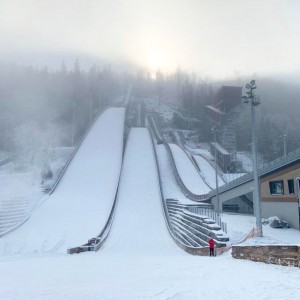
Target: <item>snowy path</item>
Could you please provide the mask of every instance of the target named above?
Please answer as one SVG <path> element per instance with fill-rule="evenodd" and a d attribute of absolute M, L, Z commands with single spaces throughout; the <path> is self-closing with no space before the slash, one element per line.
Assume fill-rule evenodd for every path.
<path fill-rule="evenodd" d="M 99 250 L 99 253 L 119 254 L 123 256 L 152 255 L 168 255 L 175 253 L 185 254 L 175 243 L 169 235 L 163 213 L 162 203 L 160 197 L 159 184 L 154 154 L 152 148 L 149 132 L 144 128 L 132 128 L 127 143 L 118 196 L 118 201 L 115 216 L 110 234 L 102 249 Z"/>
<path fill-rule="evenodd" d="M 183 182 L 189 191 L 197 195 L 203 195 L 209 193 L 210 189 L 201 177 L 195 167 L 190 160 L 186 154 L 178 145 L 174 144 L 169 144 L 171 150 L 173 155 L 178 172 Z"/>
<path fill-rule="evenodd" d="M 125 110 L 121 108 L 113 108 L 105 111 L 96 122 L 86 137 L 68 168 L 55 192 L 42 203 L 34 212 L 31 218 L 18 229 L 0 239 L 0 255 L 51 253 L 66 253 L 67 248 L 83 244 L 90 238 L 99 234 L 106 221 L 111 209 L 119 177 L 122 159 L 124 122 Z"/>

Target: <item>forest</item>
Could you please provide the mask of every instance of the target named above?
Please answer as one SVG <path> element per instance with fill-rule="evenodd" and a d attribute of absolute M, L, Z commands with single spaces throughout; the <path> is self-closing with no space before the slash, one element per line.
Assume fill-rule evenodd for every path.
<path fill-rule="evenodd" d="M 17 156 L 22 156 L 43 149 L 55 147 L 67 147 L 76 145 L 96 116 L 106 107 L 112 105 L 112 101 L 118 97 L 123 97 L 130 83 L 133 87 L 133 97 L 138 101 L 146 101 L 151 98 L 156 98 L 161 103 L 174 106 L 179 110 L 175 117 L 173 126 L 186 130 L 184 123 L 180 123 L 180 116 L 187 116 L 200 120 L 198 128 L 202 141 L 207 142 L 212 139 L 211 131 L 204 113 L 204 106 L 212 101 L 217 90 L 223 85 L 245 86 L 250 78 L 239 78 L 232 80 L 216 81 L 198 78 L 195 74 L 191 74 L 177 69 L 175 73 L 164 74 L 158 70 L 154 77 L 146 70 L 138 70 L 133 74 L 113 70 L 109 65 L 99 66 L 93 66 L 88 69 L 81 69 L 79 61 L 75 61 L 73 67 L 68 70 L 63 63 L 58 70 L 51 70 L 29 66 L 25 67 L 11 64 L 0 66 L 0 124 L 1 128 L 0 137 L 0 151 L 12 153 Z M 285 135 L 288 152 L 300 148 L 300 137 L 298 133 L 300 126 L 299 114 L 297 108 L 299 104 L 300 87 L 286 82 L 282 82 L 267 78 L 256 78 L 257 86 L 257 91 L 261 99 L 261 104 L 257 110 L 258 151 L 269 161 L 283 155 L 283 136 Z M 244 106 L 237 118 L 237 150 L 250 151 L 251 131 L 250 114 L 249 107 Z"/>

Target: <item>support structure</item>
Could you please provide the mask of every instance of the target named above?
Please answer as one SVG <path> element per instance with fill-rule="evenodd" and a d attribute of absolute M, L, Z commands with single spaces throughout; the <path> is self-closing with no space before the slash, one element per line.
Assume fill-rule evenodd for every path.
<path fill-rule="evenodd" d="M 261 217 L 260 192 L 259 194 L 259 181 L 257 167 L 256 132 L 255 124 L 256 126 L 255 117 L 255 107 L 259 105 L 260 101 L 258 97 L 253 93 L 256 88 L 255 80 L 251 80 L 250 83 L 246 84 L 246 96 L 243 96 L 244 103 L 249 103 L 251 107 L 251 119 L 252 141 L 252 145 L 253 167 L 254 183 L 253 196 L 254 210 L 256 218 L 256 236 L 261 237 L 263 236 Z"/>
<path fill-rule="evenodd" d="M 212 129 L 214 140 L 214 149 L 215 167 L 215 177 L 216 187 L 217 199 L 217 203 L 218 209 L 217 207 L 217 212 L 220 213 L 220 204 L 219 197 L 218 180 L 218 169 L 217 154 L 217 150 L 216 146 L 217 140 L 216 135 L 217 131 L 216 127 L 212 127 Z"/>

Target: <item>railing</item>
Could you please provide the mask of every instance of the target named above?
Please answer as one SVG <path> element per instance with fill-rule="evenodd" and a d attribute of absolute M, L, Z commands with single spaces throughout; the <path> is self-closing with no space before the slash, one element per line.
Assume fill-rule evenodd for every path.
<path fill-rule="evenodd" d="M 163 139 L 157 127 L 155 122 L 154 121 L 152 115 L 150 118 L 148 115 L 148 119 L 153 133 L 154 131 L 154 135 L 156 139 L 158 144 L 162 144 L 163 143 Z"/>
<path fill-rule="evenodd" d="M 0 233 L 0 237 L 1 237 L 13 231 L 19 227 L 27 221 L 31 216 L 36 207 L 36 205 L 37 201 L 36 201 L 32 203 L 31 202 L 27 209 L 27 212 L 25 212 L 22 219 L 17 223 L 8 229 Z M 46 197 L 48 196 L 43 196 Z"/>
<path fill-rule="evenodd" d="M 192 200 L 197 201 L 203 201 L 208 199 L 209 198 L 209 194 L 205 194 L 199 195 L 193 193 L 187 189 L 181 178 L 177 169 L 173 155 L 169 145 L 168 144 L 164 142 L 163 144 L 167 151 L 168 155 L 175 178 L 176 181 L 179 186 L 184 194 L 185 194 L 185 196 Z"/>
<path fill-rule="evenodd" d="M 186 205 L 185 209 L 186 208 L 189 211 L 196 214 L 207 216 L 215 221 L 221 228 L 226 234 L 227 232 L 227 226 L 226 222 L 223 222 L 219 213 L 210 208 L 206 208 L 193 206 Z"/>
<path fill-rule="evenodd" d="M 148 129 L 151 137 L 152 145 L 155 157 L 156 164 L 158 175 L 160 189 L 163 211 L 167 227 L 170 234 L 173 239 L 177 245 L 185 251 L 191 254 L 203 256 L 208 256 L 209 254 L 209 248 L 207 247 L 195 247 L 185 244 L 180 240 L 176 237 L 175 231 L 171 223 L 168 210 L 167 205 L 164 198 L 160 171 L 158 161 L 157 155 L 155 147 L 154 140 L 152 134 L 156 135 L 153 133 L 153 129 L 151 126 Z M 223 253 L 223 248 L 220 248 L 216 249 L 217 254 L 218 253 Z M 226 231 L 227 233 L 227 229 L 226 227 Z"/>
<path fill-rule="evenodd" d="M 289 153 L 286 157 L 281 157 L 264 165 L 263 167 L 258 169 L 258 175 L 260 176 L 264 176 L 273 171 L 288 164 L 298 160 L 300 159 L 300 149 L 298 149 L 294 151 Z M 219 193 L 222 193 L 227 191 L 238 186 L 253 180 L 253 172 L 251 172 L 238 178 L 224 185 L 219 187 Z M 216 190 L 212 190 L 209 194 L 210 198 L 216 195 Z"/>
<path fill-rule="evenodd" d="M 181 244 L 181 243 L 177 238 L 175 235 L 174 230 L 169 217 L 167 206 L 164 199 L 163 188 L 162 186 L 161 175 L 159 167 L 157 155 L 154 142 L 153 137 L 151 133 L 153 128 L 150 127 L 150 130 L 148 127 L 147 129 L 149 133 L 151 140 L 153 150 L 155 158 L 157 173 L 158 173 L 158 177 L 160 190 L 162 207 L 163 208 L 163 212 L 167 226 L 168 230 L 170 234 L 177 244 Z"/>
<path fill-rule="evenodd" d="M 168 144 L 164 142 L 153 119 L 152 117 L 148 117 L 149 122 L 150 124 L 151 132 L 153 132 L 156 139 L 157 139 L 158 143 L 163 143 L 167 151 L 169 159 L 175 179 L 185 196 L 194 201 L 203 201 L 208 199 L 209 198 L 209 194 L 198 195 L 193 193 L 187 189 L 187 188 L 183 182 L 178 172 L 172 152 Z"/>
<path fill-rule="evenodd" d="M 114 199 L 114 202 L 112 207 L 108 218 L 101 232 L 97 237 L 93 238 L 92 238 L 85 244 L 81 246 L 71 248 L 67 249 L 67 253 L 70 254 L 79 253 L 89 251 L 97 251 L 103 244 L 108 236 L 109 233 L 112 225 L 114 215 L 117 202 L 117 198 L 120 180 L 121 175 L 122 171 L 122 167 L 121 166 L 120 173 L 118 183 Z"/>
<path fill-rule="evenodd" d="M 199 175 L 207 186 L 211 189 L 213 189 L 208 183 L 202 174 L 198 165 L 193 156 L 194 155 L 189 155 L 189 154 L 184 147 L 182 132 L 181 135 L 176 133 L 172 131 L 172 134 L 174 138 L 175 142 L 182 150 L 187 156 L 188 158 L 191 162 L 197 171 Z"/>
<path fill-rule="evenodd" d="M 227 183 L 228 180 L 225 178 L 222 172 L 221 173 L 219 169 L 221 168 L 218 168 L 217 171 L 217 173 L 219 176 L 224 182 L 225 183 Z M 202 154 L 200 153 L 201 154 L 196 154 L 202 157 L 204 159 L 215 169 L 215 167 L 211 161 L 206 157 Z"/>
<path fill-rule="evenodd" d="M 120 182 L 121 175 L 122 171 L 124 154 L 125 145 L 123 145 L 122 161 L 119 176 L 117 188 L 115 194 L 114 201 L 108 218 L 102 230 L 98 236 L 94 238 L 92 238 L 85 244 L 81 246 L 71 248 L 67 249 L 67 253 L 70 254 L 79 253 L 89 251 L 97 251 L 103 244 L 108 236 L 109 233 L 111 228 L 114 216 L 117 203 L 117 198 Z M 130 85 L 126 98 L 130 98 L 131 87 Z"/>

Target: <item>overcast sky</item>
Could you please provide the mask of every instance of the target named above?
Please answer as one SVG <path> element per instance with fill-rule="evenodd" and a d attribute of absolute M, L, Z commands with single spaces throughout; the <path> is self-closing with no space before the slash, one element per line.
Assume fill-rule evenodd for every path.
<path fill-rule="evenodd" d="M 229 76 L 237 74 L 259 74 L 300 72 L 300 1 L 296 0 L 139 0 L 0 0 L 0 60 L 31 63 L 33 59 L 42 58 L 39 63 L 48 64 L 52 57 L 60 66 L 62 57 L 68 61 L 68 54 L 103 59 L 110 61 L 125 61 L 149 68 L 153 71 L 158 68 L 165 72 L 174 71 L 178 66 L 182 69 L 215 77 Z"/>

